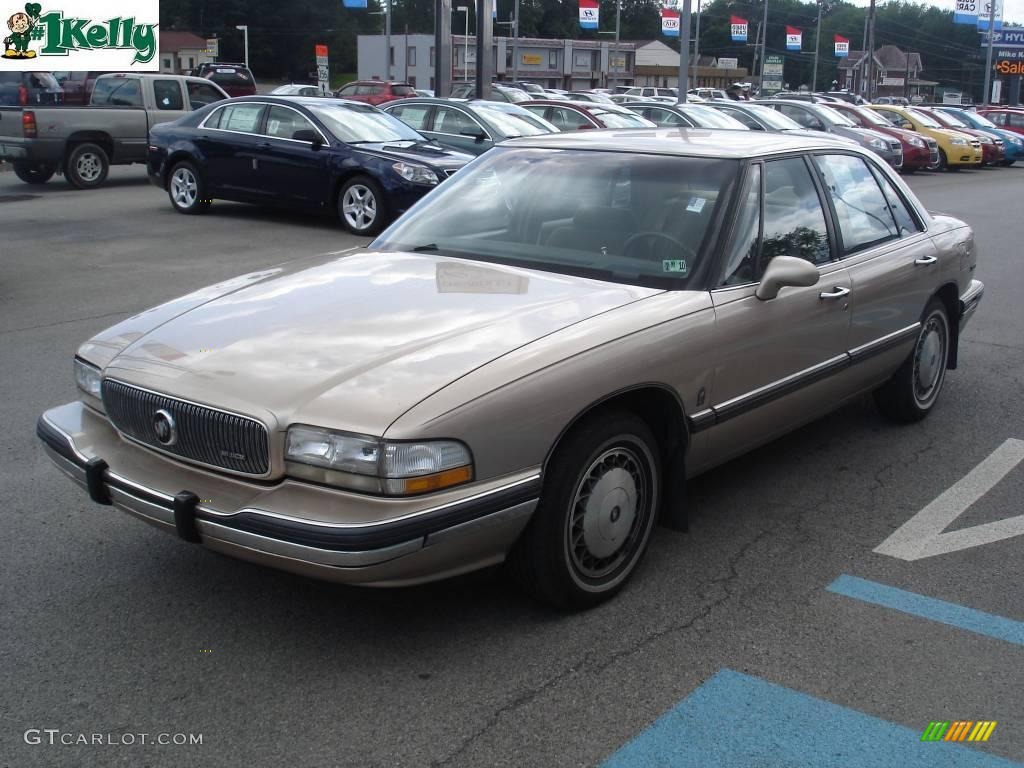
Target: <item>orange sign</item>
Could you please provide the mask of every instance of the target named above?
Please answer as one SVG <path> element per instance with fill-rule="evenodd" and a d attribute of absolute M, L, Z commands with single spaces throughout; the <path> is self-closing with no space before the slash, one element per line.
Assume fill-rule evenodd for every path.
<path fill-rule="evenodd" d="M 328 57 L 328 47 L 325 45 L 315 45 L 315 55 L 318 57 Z"/>

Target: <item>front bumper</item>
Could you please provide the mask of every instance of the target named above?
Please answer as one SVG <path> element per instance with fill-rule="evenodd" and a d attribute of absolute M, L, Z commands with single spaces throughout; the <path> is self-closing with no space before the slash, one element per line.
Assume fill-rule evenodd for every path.
<path fill-rule="evenodd" d="M 272 485 L 246 481 L 178 463 L 122 439 L 107 419 L 80 403 L 71 403 L 46 412 L 37 421 L 37 433 L 52 461 L 96 502 L 117 507 L 183 539 L 241 559 L 329 581 L 382 587 L 431 581 L 500 562 L 525 527 L 541 493 L 539 471 L 529 471 L 428 496 L 403 499 L 384 499 L 288 480 Z"/>
<path fill-rule="evenodd" d="M 923 148 L 913 146 L 908 144 L 904 146 L 903 168 L 907 170 L 914 170 L 923 169 L 928 167 L 938 160 L 937 151 L 934 158 L 933 158 L 927 147 Z"/>

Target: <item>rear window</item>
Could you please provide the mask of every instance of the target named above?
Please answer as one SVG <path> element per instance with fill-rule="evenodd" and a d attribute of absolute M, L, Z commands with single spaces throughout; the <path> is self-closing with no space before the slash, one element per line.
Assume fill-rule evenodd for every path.
<path fill-rule="evenodd" d="M 415 95 L 415 91 L 411 86 L 405 85 L 392 85 L 391 90 L 392 94 L 400 96 L 411 96 Z"/>
<path fill-rule="evenodd" d="M 236 67 L 216 67 L 209 73 L 208 78 L 219 85 L 230 85 L 249 84 L 253 82 L 253 78 L 248 69 Z"/>

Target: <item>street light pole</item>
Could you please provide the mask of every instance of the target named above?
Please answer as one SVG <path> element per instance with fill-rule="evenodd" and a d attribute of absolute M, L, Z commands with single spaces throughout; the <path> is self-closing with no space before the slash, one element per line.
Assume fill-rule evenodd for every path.
<path fill-rule="evenodd" d="M 991 85 L 994 33 L 995 10 L 997 0 L 988 0 L 989 7 L 988 34 L 988 39 L 985 74 L 984 85 L 983 103 L 987 105 L 991 104 Z"/>
<path fill-rule="evenodd" d="M 822 15 L 822 0 L 817 0 L 817 7 L 818 11 L 817 20 L 817 26 L 815 40 L 815 47 L 811 91 L 813 94 L 817 89 L 817 77 L 819 60 L 820 38 Z"/>
<path fill-rule="evenodd" d="M 392 57 L 391 46 L 391 4 L 390 0 L 384 0 L 385 4 L 385 43 L 386 65 L 386 74 L 385 81 L 391 81 L 391 61 Z"/>
<path fill-rule="evenodd" d="M 520 4 L 519 0 L 515 0 L 514 9 L 514 17 L 512 25 L 513 35 L 513 83 L 518 82 L 518 63 L 519 59 L 518 38 L 518 27 L 520 15 Z"/>
<path fill-rule="evenodd" d="M 247 69 L 249 66 L 249 58 L 248 35 L 248 25 L 237 25 L 236 29 L 244 32 L 244 62 Z"/>

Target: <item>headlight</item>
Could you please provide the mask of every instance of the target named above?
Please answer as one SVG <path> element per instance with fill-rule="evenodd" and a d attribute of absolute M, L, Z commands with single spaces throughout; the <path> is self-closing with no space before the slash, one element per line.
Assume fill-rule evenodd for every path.
<path fill-rule="evenodd" d="M 908 138 L 908 143 L 912 146 L 919 148 L 926 148 L 926 143 L 921 139 L 914 137 Z"/>
<path fill-rule="evenodd" d="M 962 138 L 952 138 L 950 144 L 960 146 L 968 144 L 967 140 Z"/>
<path fill-rule="evenodd" d="M 84 396 L 84 401 L 91 406 L 99 410 L 103 410 L 101 395 L 101 373 L 100 369 L 75 356 L 73 363 L 75 381 L 77 386 Z"/>
<path fill-rule="evenodd" d="M 1016 146 L 1024 146 L 1024 142 L 1020 139 L 1013 137 L 1008 137 L 1004 140 L 1008 141 Z"/>
<path fill-rule="evenodd" d="M 868 143 L 871 148 L 877 149 L 884 150 L 888 149 L 888 143 L 878 138 L 871 138 Z"/>
<path fill-rule="evenodd" d="M 309 426 L 293 426 L 287 432 L 285 456 L 287 473 L 297 477 L 356 490 L 395 496 L 414 495 L 459 485 L 473 479 L 472 458 L 468 448 L 462 443 L 450 440 L 408 441 L 389 441 L 369 436 L 343 433 Z"/>
<path fill-rule="evenodd" d="M 993 144 L 993 140 L 987 137 L 982 136 L 978 138 L 981 144 Z"/>
<path fill-rule="evenodd" d="M 439 180 L 436 174 L 430 169 L 424 166 L 405 162 L 397 162 L 392 165 L 394 171 L 410 182 L 433 185 L 438 184 Z"/>

